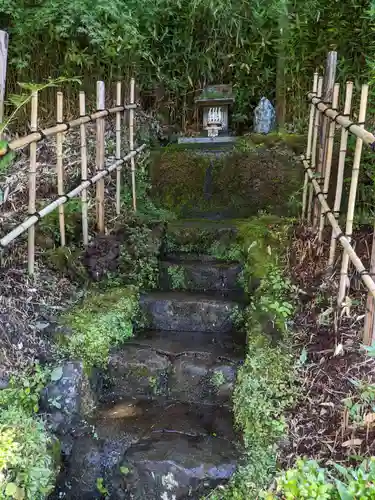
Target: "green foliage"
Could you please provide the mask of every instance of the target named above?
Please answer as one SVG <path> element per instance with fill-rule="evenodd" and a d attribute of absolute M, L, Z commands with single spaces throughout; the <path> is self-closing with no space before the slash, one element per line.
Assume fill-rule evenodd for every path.
<path fill-rule="evenodd" d="M 238 470 L 228 487 L 223 490 L 217 489 L 208 497 L 212 500 L 239 500 L 245 498 L 257 498 L 260 490 L 266 488 L 270 479 L 276 470 L 276 445 L 285 432 L 285 424 L 284 411 L 295 402 L 297 391 L 294 380 L 294 359 L 287 325 L 294 311 L 293 297 L 291 284 L 285 276 L 285 262 L 283 252 L 286 246 L 291 221 L 270 216 L 264 215 L 239 224 L 239 235 L 235 247 L 241 249 L 244 266 L 243 282 L 249 293 L 254 280 L 260 280 L 260 286 L 250 296 L 251 302 L 244 315 L 248 343 L 246 359 L 238 374 L 233 400 L 236 425 L 242 433 L 246 453 L 246 465 Z"/>
<path fill-rule="evenodd" d="M 255 0 L 250 4 L 244 0 L 193 0 L 186 2 L 171 0 L 128 0 L 125 5 L 122 0 L 98 1 L 94 3 L 89 0 L 40 0 L 37 5 L 32 0 L 2 0 L 0 8 L 1 28 L 9 30 L 12 42 L 9 48 L 10 78 L 16 80 L 37 81 L 40 76 L 85 74 L 84 80 L 87 85 L 96 79 L 111 79 L 135 72 L 143 89 L 150 91 L 160 88 L 170 107 L 167 111 L 173 119 L 187 112 L 190 117 L 194 102 L 194 91 L 214 82 L 233 83 L 236 96 L 234 119 L 238 122 L 248 122 L 253 106 L 261 96 L 275 97 L 276 79 L 294 98 L 289 100 L 289 118 L 295 112 L 294 120 L 298 125 L 305 117 L 305 92 L 311 85 L 312 74 L 316 67 L 322 68 L 328 50 L 335 49 L 339 52 L 339 79 L 366 79 L 374 62 L 374 50 L 371 35 L 374 29 L 374 17 L 370 0 L 352 0 L 319 3 L 315 0 L 300 2 L 296 0 Z"/>
<path fill-rule="evenodd" d="M 137 210 L 137 216 L 148 221 L 167 221 L 175 218 L 175 215 L 167 209 L 164 209 L 155 205 L 151 197 L 151 183 L 149 170 L 150 166 L 148 158 L 137 165 L 136 174 L 136 188 Z M 129 211 L 133 209 L 133 201 L 132 188 L 129 182 L 123 183 L 121 199 L 123 209 Z"/>
<path fill-rule="evenodd" d="M 323 500 L 339 500 L 370 499 L 374 498 L 375 474 L 375 457 L 371 457 L 370 459 L 366 460 L 357 468 L 347 468 L 337 464 L 330 468 L 321 467 L 316 461 L 310 460 L 298 460 L 294 469 L 289 470 L 280 477 L 277 481 L 277 491 L 276 495 L 270 493 L 266 498 L 271 499 L 282 498 L 287 500 L 298 499 L 306 499 L 317 498 Z"/>
<path fill-rule="evenodd" d="M 9 387 L 0 392 L 0 499 L 11 498 L 18 500 L 43 500 L 53 488 L 56 474 L 56 463 L 54 462 L 52 450 L 53 444 L 42 420 L 35 415 L 39 408 L 38 404 L 41 391 L 50 379 L 50 373 L 37 364 L 25 372 L 11 379 Z"/>
<path fill-rule="evenodd" d="M 344 400 L 344 403 L 349 413 L 349 417 L 352 422 L 358 425 L 363 425 L 366 413 L 375 413 L 375 385 L 367 382 L 355 379 L 352 379 L 351 382 L 356 390 L 354 394 Z"/>
<path fill-rule="evenodd" d="M 72 328 L 72 334 L 68 340 L 67 345 L 61 347 L 62 351 L 66 351 L 72 356 L 83 360 L 87 368 L 95 366 L 105 367 L 108 361 L 109 353 L 111 348 L 121 344 L 133 335 L 133 325 L 138 309 L 138 295 L 133 287 L 118 287 L 100 293 L 93 291 L 89 292 L 83 303 L 75 307 L 61 318 L 62 323 Z"/>
<path fill-rule="evenodd" d="M 36 363 L 33 367 L 15 377 L 12 377 L 10 381 L 9 387 L 0 391 L 0 407 L 17 407 L 30 414 L 39 412 L 39 399 L 41 390 L 44 388 L 49 380 L 49 372 Z"/>
<path fill-rule="evenodd" d="M 43 422 L 34 418 L 17 407 L 11 407 L 0 411 L 0 499 L 13 498 L 19 500 L 41 500 L 46 498 L 53 488 L 55 477 L 54 463 L 50 453 L 51 440 L 47 433 Z"/>
<path fill-rule="evenodd" d="M 157 260 L 159 249 L 158 247 L 159 243 L 157 239 L 153 239 L 151 229 L 144 225 L 135 224 L 137 225 L 127 227 L 125 233 L 126 240 L 121 247 L 119 267 L 118 275 L 123 283 L 133 285 L 140 289 L 152 289 L 156 287 L 158 282 L 158 260 Z"/>
<path fill-rule="evenodd" d="M 169 266 L 167 271 L 168 273 L 169 279 L 171 286 L 172 289 L 181 290 L 185 288 L 186 288 L 186 283 L 185 270 L 183 266 Z"/>
<path fill-rule="evenodd" d="M 105 486 L 104 483 L 104 479 L 102 478 L 97 478 L 96 483 L 97 490 L 103 495 L 105 496 L 109 494 L 108 490 Z"/>
<path fill-rule="evenodd" d="M 73 198 L 64 204 L 64 212 L 65 230 L 66 238 L 68 243 L 81 243 L 81 199 L 79 198 Z M 55 210 L 40 220 L 39 227 L 43 235 L 51 239 L 57 246 L 60 242 L 59 210 Z"/>
<path fill-rule="evenodd" d="M 59 76 L 58 78 L 54 79 L 49 78 L 48 81 L 42 84 L 30 83 L 23 83 L 17 82 L 22 92 L 19 94 L 9 94 L 7 104 L 13 107 L 13 110 L 8 118 L 2 123 L 0 123 L 0 136 L 5 129 L 11 124 L 21 109 L 25 107 L 31 100 L 34 93 L 41 92 L 46 89 L 68 83 L 80 83 L 80 80 L 76 78 L 68 78 L 64 76 Z"/>

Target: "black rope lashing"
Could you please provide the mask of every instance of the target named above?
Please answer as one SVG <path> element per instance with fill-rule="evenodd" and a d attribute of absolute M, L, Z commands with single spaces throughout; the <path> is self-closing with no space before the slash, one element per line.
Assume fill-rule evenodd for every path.
<path fill-rule="evenodd" d="M 345 233 L 341 232 L 335 236 L 336 241 L 337 240 L 339 240 L 343 237 L 346 237 Z"/>
<path fill-rule="evenodd" d="M 44 139 L 47 139 L 48 135 L 47 137 L 42 129 L 37 129 L 37 131 L 36 132 L 40 134 L 40 140 L 39 138 L 38 142 Z"/>
<path fill-rule="evenodd" d="M 356 122 L 358 123 L 353 122 L 351 123 L 347 126 L 344 128 L 349 132 L 351 132 L 351 127 L 357 125 L 355 126 L 360 126 L 365 125 L 365 122 Z"/>
<path fill-rule="evenodd" d="M 31 217 L 36 217 L 38 221 L 38 223 L 41 218 L 40 212 L 37 211 L 28 215 Z"/>
<path fill-rule="evenodd" d="M 86 182 L 90 182 L 88 183 L 92 186 L 94 184 L 92 180 L 93 179 L 86 179 L 88 178 L 84 179 L 86 178 L 81 178 L 81 183 Z"/>

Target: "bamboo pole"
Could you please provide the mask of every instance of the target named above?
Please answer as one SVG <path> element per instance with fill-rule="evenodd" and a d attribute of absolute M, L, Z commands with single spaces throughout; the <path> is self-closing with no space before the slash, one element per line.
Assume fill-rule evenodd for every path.
<path fill-rule="evenodd" d="M 29 181 L 29 198 L 28 211 L 30 215 L 36 213 L 36 173 L 37 151 L 37 146 L 35 142 L 30 145 L 30 158 Z M 28 231 L 28 272 L 30 276 L 34 276 L 35 266 L 35 226 L 31 226 Z M 31 114 L 30 127 L 31 131 L 37 131 L 38 109 L 38 93 L 34 91 L 31 98 Z"/>
<path fill-rule="evenodd" d="M 88 175 L 87 162 L 87 152 L 86 129 L 86 125 L 81 123 L 80 127 L 81 149 L 81 180 L 84 181 L 86 180 Z M 88 210 L 87 189 L 83 189 L 81 195 L 82 221 L 83 244 L 86 246 L 88 245 Z M 86 114 L 85 94 L 82 90 L 79 94 L 79 105 L 80 115 L 83 116 Z"/>
<path fill-rule="evenodd" d="M 121 157 L 121 111 L 116 114 L 116 160 L 119 160 Z M 117 215 L 120 215 L 121 207 L 121 168 L 119 167 L 116 172 L 116 211 Z M 121 82 L 117 82 L 116 89 L 116 104 L 118 107 L 121 103 L 121 92 L 122 88 Z"/>
<path fill-rule="evenodd" d="M 104 169 L 105 155 L 105 123 L 104 118 L 99 118 L 96 123 L 97 126 L 96 131 L 96 168 L 98 172 Z M 104 215 L 104 179 L 102 179 L 97 184 L 96 197 L 97 221 L 98 231 L 103 234 L 105 230 Z M 103 110 L 105 107 L 105 85 L 103 81 L 97 81 L 97 110 Z"/>
<path fill-rule="evenodd" d="M 375 283 L 374 281 L 366 270 L 361 260 L 355 252 L 348 239 L 343 233 L 336 219 L 331 211 L 316 179 L 313 171 L 304 157 L 302 157 L 302 160 L 304 167 L 308 174 L 317 198 L 331 225 L 335 236 L 340 242 L 354 266 L 360 275 L 363 282 L 371 294 L 371 296 L 375 298 Z"/>
<path fill-rule="evenodd" d="M 327 199 L 329 187 L 331 171 L 332 160 L 333 150 L 335 131 L 336 126 L 335 122 L 331 121 L 329 125 L 327 145 L 324 168 L 323 167 L 324 177 L 323 192 L 326 199 Z M 338 105 L 339 89 L 339 85 L 337 82 L 334 86 L 332 101 L 332 105 L 333 109 L 336 109 Z M 324 214 L 320 210 L 320 218 L 318 238 L 321 243 L 322 237 L 323 233 L 325 218 Z"/>
<path fill-rule="evenodd" d="M 363 336 L 363 341 L 364 345 L 370 346 L 375 345 L 375 301 L 373 296 L 369 292 L 368 294 L 366 304 L 366 310 L 364 327 Z M 374 226 L 372 244 L 372 248 L 369 273 L 372 278 L 375 274 L 375 224 Z"/>
<path fill-rule="evenodd" d="M 59 132 L 56 136 L 56 145 L 57 161 L 56 166 L 58 185 L 58 195 L 60 196 L 64 194 L 64 183 L 63 160 L 63 133 Z M 62 204 L 59 208 L 59 217 L 60 239 L 61 246 L 63 247 L 66 245 L 65 228 L 64 206 Z M 63 92 L 57 92 L 57 123 L 63 123 Z"/>
<path fill-rule="evenodd" d="M 337 177 L 336 189 L 334 205 L 334 216 L 338 219 L 341 203 L 342 196 L 344 175 L 345 161 L 347 149 L 348 130 L 342 126 L 341 131 L 340 147 Z M 346 91 L 344 109 L 344 115 L 349 116 L 351 111 L 351 105 L 353 89 L 353 82 L 346 82 Z M 334 264 L 336 248 L 336 240 L 332 230 L 331 238 L 330 251 L 328 263 L 328 268 L 332 268 Z"/>
<path fill-rule="evenodd" d="M 136 188 L 135 165 L 135 160 L 133 156 L 131 159 L 131 167 L 132 189 L 133 209 L 136 213 L 137 202 L 136 197 Z M 134 147 L 134 110 L 130 108 L 129 115 L 129 143 L 130 151 L 133 151 Z M 132 77 L 130 85 L 130 103 L 133 104 L 135 100 L 135 81 Z"/>
<path fill-rule="evenodd" d="M 336 70 L 337 62 L 337 54 L 334 50 L 327 54 L 326 65 L 323 81 L 322 100 L 330 105 L 331 105 L 332 101 Z M 325 170 L 325 164 L 326 160 L 328 139 L 327 134 L 329 126 L 329 119 L 323 115 L 320 119 L 319 150 L 318 161 L 316 169 L 317 179 L 318 177 L 321 184 L 324 182 Z M 318 225 L 318 221 L 320 218 L 320 206 L 316 201 L 314 205 L 313 228 L 316 229 Z"/>
<path fill-rule="evenodd" d="M 333 93 L 335 81 L 337 62 L 337 52 L 332 51 L 327 54 L 326 64 L 323 81 L 322 99 L 327 105 L 331 106 L 333 98 Z M 329 118 L 324 116 L 322 117 L 319 153 L 319 158 L 317 168 L 317 172 L 323 179 L 325 174 L 324 170 L 325 168 L 325 159 L 327 151 L 327 147 L 329 122 Z"/>
<path fill-rule="evenodd" d="M 94 122 L 101 118 L 120 112 L 136 108 L 137 104 L 118 106 L 100 111 L 97 111 L 89 115 L 85 115 L 84 117 L 77 118 L 66 123 L 43 129 L 39 132 L 33 132 L 27 135 L 14 140 L 9 143 L 9 148 L 12 150 L 19 150 L 29 145 L 34 142 L 39 142 L 45 137 L 55 136 L 59 132 L 65 132 L 73 128 L 76 128 L 83 124 L 86 124 L 90 122 Z"/>
<path fill-rule="evenodd" d="M 340 115 L 337 111 L 333 110 L 320 101 L 318 97 L 314 96 L 310 91 L 308 94 L 308 100 L 312 102 L 317 109 L 322 113 L 329 117 L 341 126 L 346 128 L 350 128 L 350 133 L 361 139 L 366 145 L 371 146 L 375 146 L 375 136 L 367 130 L 366 130 L 361 126 L 356 124 L 346 117 Z"/>
<path fill-rule="evenodd" d="M 7 31 L 0 30 L 0 125 L 3 121 L 4 117 L 4 105 L 6 85 L 7 57 L 8 59 L 8 47 L 9 37 Z M 1 140 L 1 133 L 0 138 Z"/>
<path fill-rule="evenodd" d="M 352 233 L 355 204 L 359 174 L 359 170 L 363 143 L 362 138 L 357 137 L 355 152 L 353 163 L 352 174 L 349 197 L 346 226 L 345 232 L 349 242 L 350 242 Z M 349 257 L 348 253 L 344 249 L 342 260 L 338 298 L 338 305 L 341 306 L 345 298 L 347 287 L 347 277 L 348 273 Z M 364 123 L 366 116 L 366 111 L 368 95 L 368 85 L 362 85 L 361 99 L 360 101 L 359 118 L 360 128 L 364 130 Z"/>
<path fill-rule="evenodd" d="M 316 109 L 314 123 L 312 144 L 311 159 L 311 167 L 315 172 L 316 164 L 317 144 L 319 129 L 320 113 Z M 311 223 L 312 211 L 314 203 L 313 200 L 313 189 L 310 185 L 308 205 L 308 213 L 307 220 L 309 224 Z M 317 99 L 321 99 L 323 83 L 323 77 L 318 77 Z"/>
<path fill-rule="evenodd" d="M 142 144 L 140 147 L 129 153 L 123 158 L 117 161 L 107 168 L 98 172 L 92 177 L 86 181 L 82 182 L 75 188 L 66 194 L 58 198 L 35 214 L 28 218 L 2 238 L 0 240 L 0 247 L 4 248 L 10 244 L 11 242 L 30 228 L 35 226 L 39 219 L 43 218 L 57 208 L 57 207 L 82 193 L 83 190 L 96 183 L 101 179 L 106 176 L 129 160 L 141 152 L 146 148 L 146 144 Z"/>
<path fill-rule="evenodd" d="M 314 122 L 315 107 L 310 103 L 310 114 L 309 123 L 307 144 L 306 153 L 306 158 L 309 162 L 311 158 L 312 139 Z M 308 176 L 306 172 L 305 174 L 304 185 L 303 189 L 302 210 L 302 221 L 305 217 L 306 209 L 307 202 L 308 182 Z M 319 76 L 317 72 L 315 72 L 313 82 L 313 93 L 316 94 L 318 86 L 318 76 Z"/>

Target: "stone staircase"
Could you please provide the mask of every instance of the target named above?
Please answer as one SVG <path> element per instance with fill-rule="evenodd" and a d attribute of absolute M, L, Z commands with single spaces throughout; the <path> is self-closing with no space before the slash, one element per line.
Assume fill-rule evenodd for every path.
<path fill-rule="evenodd" d="M 168 243 L 163 250 L 160 262 L 160 290 L 144 294 L 140 302 L 148 327 L 125 345 L 111 354 L 108 372 L 101 395 L 101 404 L 94 422 L 96 440 L 84 432 L 74 441 L 68 473 L 71 489 L 65 498 L 80 499 L 106 498 L 92 486 L 101 477 L 111 499 L 163 500 L 198 499 L 230 478 L 236 468 L 238 453 L 231 412 L 231 399 L 237 372 L 243 358 L 244 340 L 235 327 L 235 314 L 243 305 L 243 298 L 238 283 L 241 267 L 238 262 L 222 262 L 209 255 L 197 253 L 199 241 L 191 235 L 192 222 L 178 222 L 178 230 L 172 225 L 166 230 L 173 234 L 173 251 Z M 214 241 L 219 227 L 203 221 L 195 224 L 201 224 L 207 241 Z M 233 238 L 233 228 L 229 227 L 227 232 L 220 224 L 220 237 Z"/>

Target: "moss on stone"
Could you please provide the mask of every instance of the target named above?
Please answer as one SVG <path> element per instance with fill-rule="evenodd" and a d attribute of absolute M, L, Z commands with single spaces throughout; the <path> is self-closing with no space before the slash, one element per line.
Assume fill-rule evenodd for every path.
<path fill-rule="evenodd" d="M 299 136 L 271 134 L 267 136 L 252 136 L 240 138 L 233 151 L 221 156 L 213 154 L 199 155 L 191 151 L 168 149 L 156 157 L 152 168 L 153 196 L 163 206 L 185 217 L 198 211 L 220 211 L 240 217 L 254 216 L 259 210 L 265 210 L 284 215 L 288 209 L 288 200 L 300 188 L 303 175 L 303 167 L 297 166 L 293 152 L 296 144 L 300 144 Z"/>
<path fill-rule="evenodd" d="M 185 208 L 190 208 L 204 205 L 203 189 L 206 171 L 211 161 L 206 156 L 198 155 L 192 151 L 176 149 L 172 147 L 168 147 L 154 158 L 153 164 L 151 168 L 152 192 L 154 197 L 166 208 L 179 213 Z"/>
<path fill-rule="evenodd" d="M 133 287 L 118 287 L 102 292 L 93 290 L 88 293 L 82 304 L 78 305 L 61 317 L 61 323 L 71 329 L 72 333 L 68 340 L 65 350 L 72 356 L 79 359 L 83 359 L 86 367 L 99 366 L 106 366 L 111 348 L 121 344 L 133 335 L 133 323 L 138 313 L 138 295 Z"/>

